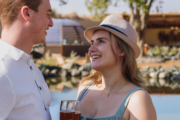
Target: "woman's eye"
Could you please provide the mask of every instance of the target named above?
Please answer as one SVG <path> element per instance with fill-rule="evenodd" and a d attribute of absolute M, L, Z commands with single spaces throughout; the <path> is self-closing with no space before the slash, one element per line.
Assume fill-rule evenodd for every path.
<path fill-rule="evenodd" d="M 102 40 L 99 41 L 100 43 L 104 43 L 104 41 Z"/>

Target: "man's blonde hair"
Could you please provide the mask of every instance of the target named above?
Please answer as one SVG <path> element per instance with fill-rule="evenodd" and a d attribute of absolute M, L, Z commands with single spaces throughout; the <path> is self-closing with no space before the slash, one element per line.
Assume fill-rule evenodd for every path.
<path fill-rule="evenodd" d="M 38 7 L 41 3 L 42 0 L 0 0 L 0 17 L 2 24 L 2 26 L 6 24 L 7 25 L 9 25 L 13 23 L 16 19 L 19 13 L 21 8 L 23 8 L 21 7 L 25 5 L 27 6 L 31 9 L 37 12 L 38 12 Z"/>

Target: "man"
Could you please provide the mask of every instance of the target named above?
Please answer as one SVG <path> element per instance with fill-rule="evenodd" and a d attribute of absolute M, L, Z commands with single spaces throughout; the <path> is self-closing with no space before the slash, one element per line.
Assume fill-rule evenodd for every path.
<path fill-rule="evenodd" d="M 2 29 L 1 20 L 0 22 L 0 39 L 1 37 L 1 33 Z"/>
<path fill-rule="evenodd" d="M 0 0 L 0 16 L 2 24 L 2 31 L 0 43 L 0 120 L 50 120 L 51 118 L 49 111 L 50 101 L 50 95 L 48 87 L 41 73 L 34 63 L 29 55 L 34 44 L 45 42 L 46 30 L 54 25 L 50 16 L 51 9 L 50 5 L 49 0 Z"/>

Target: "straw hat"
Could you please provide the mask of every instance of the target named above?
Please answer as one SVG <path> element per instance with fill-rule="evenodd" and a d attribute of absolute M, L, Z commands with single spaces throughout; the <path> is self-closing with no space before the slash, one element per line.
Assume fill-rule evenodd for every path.
<path fill-rule="evenodd" d="M 135 56 L 137 59 L 140 53 L 140 49 L 138 45 L 137 44 L 137 36 L 136 32 L 132 26 L 125 20 L 117 16 L 113 15 L 110 15 L 108 16 L 103 20 L 99 26 L 97 26 L 91 27 L 85 30 L 84 35 L 86 39 L 90 42 L 91 38 L 92 38 L 94 33 L 96 30 L 100 30 L 101 29 L 106 30 L 110 32 L 120 38 L 125 42 L 134 50 Z"/>

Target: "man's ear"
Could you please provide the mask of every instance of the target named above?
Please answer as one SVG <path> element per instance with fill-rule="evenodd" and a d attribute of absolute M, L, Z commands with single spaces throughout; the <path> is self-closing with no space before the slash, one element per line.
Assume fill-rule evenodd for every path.
<path fill-rule="evenodd" d="M 21 14 L 22 18 L 26 21 L 30 21 L 30 10 L 28 6 L 23 6 L 21 9 Z"/>

